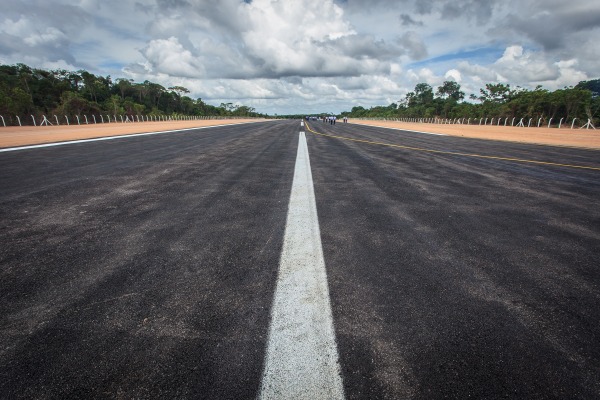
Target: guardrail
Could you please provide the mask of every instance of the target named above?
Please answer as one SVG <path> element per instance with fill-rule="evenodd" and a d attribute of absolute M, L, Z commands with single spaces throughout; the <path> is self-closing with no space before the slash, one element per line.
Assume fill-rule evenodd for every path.
<path fill-rule="evenodd" d="M 352 118 L 354 119 L 388 121 L 412 123 L 437 124 L 477 125 L 484 126 L 508 126 L 530 128 L 533 126 L 539 128 L 543 126 L 549 128 L 555 127 L 560 129 L 564 121 L 568 128 L 568 122 L 563 117 L 559 120 L 558 125 L 552 125 L 553 117 L 548 120 L 544 118 L 538 118 L 536 122 L 533 117 L 527 117 L 519 118 L 516 125 L 517 117 L 509 118 L 511 117 L 473 118 L 370 118 L 366 117 L 364 118 Z M 596 129 L 591 119 L 588 119 L 586 122 L 576 127 L 579 129 Z M 584 122 L 577 118 L 572 118 L 570 129 L 575 129 L 577 121 Z"/>
<path fill-rule="evenodd" d="M 210 116 L 164 115 L 118 114 L 109 115 L 111 114 L 67 115 L 58 115 L 54 114 L 50 115 L 41 114 L 37 115 L 31 114 L 26 116 L 12 115 L 0 115 L 0 119 L 2 123 L 2 127 L 17 126 L 49 126 L 72 125 L 86 125 L 118 123 L 133 123 L 156 122 L 204 120 L 239 119 L 252 119 L 257 117 Z"/>

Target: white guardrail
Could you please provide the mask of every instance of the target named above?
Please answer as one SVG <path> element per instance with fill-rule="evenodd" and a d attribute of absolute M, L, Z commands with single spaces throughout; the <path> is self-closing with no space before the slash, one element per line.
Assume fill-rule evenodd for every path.
<path fill-rule="evenodd" d="M 52 115 L 49 117 L 45 115 L 38 116 L 32 115 L 26 116 L 22 121 L 21 116 L 13 115 L 6 117 L 0 114 L 0 118 L 3 127 L 14 126 L 22 126 L 26 125 L 33 126 L 85 125 L 111 123 L 131 123 L 154 122 L 170 121 L 201 120 L 240 119 L 251 119 L 256 117 L 210 116 L 195 116 L 175 115 L 171 116 L 163 115 L 142 115 L 124 114 L 120 115 L 100 114 L 93 114 L 91 115 L 73 115 L 70 119 L 68 115 Z"/>
<path fill-rule="evenodd" d="M 546 127 L 546 118 L 540 118 L 536 121 L 532 118 L 521 118 L 513 117 L 499 118 L 494 117 L 490 118 L 456 118 L 452 119 L 444 118 L 353 118 L 355 119 L 388 121 L 414 123 L 443 124 L 481 125 L 482 126 L 502 126 L 525 127 Z M 596 129 L 590 118 L 587 122 L 580 126 L 576 126 L 580 129 Z M 570 129 L 574 129 L 578 118 L 571 119 Z M 563 125 L 565 118 L 561 118 L 556 126 L 559 130 Z M 547 128 L 552 128 L 553 117 L 548 120 Z M 515 124 L 518 119 L 519 122 Z"/>

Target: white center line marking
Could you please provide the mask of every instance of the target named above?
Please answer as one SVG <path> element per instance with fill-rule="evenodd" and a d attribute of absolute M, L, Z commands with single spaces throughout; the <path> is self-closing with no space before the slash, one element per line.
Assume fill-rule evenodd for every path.
<path fill-rule="evenodd" d="M 308 151 L 304 132 L 300 132 L 297 156 L 288 212 L 278 278 L 273 304 L 267 349 L 259 399 L 344 399 L 344 394 L 334 330 L 329 294 Z"/>

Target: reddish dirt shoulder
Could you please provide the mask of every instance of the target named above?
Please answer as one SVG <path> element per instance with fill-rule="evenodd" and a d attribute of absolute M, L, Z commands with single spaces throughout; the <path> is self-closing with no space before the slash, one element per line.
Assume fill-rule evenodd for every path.
<path fill-rule="evenodd" d="M 350 123 L 394 128 L 444 134 L 472 138 L 517 142 L 548 145 L 576 147 L 591 149 L 600 149 L 600 131 L 592 130 L 561 128 L 524 128 L 497 126 L 459 125 L 415 123 L 410 123 L 391 121 L 377 121 L 352 119 Z"/>
<path fill-rule="evenodd" d="M 260 121 L 255 119 L 228 119 L 226 120 L 209 120 L 175 121 L 128 123 L 115 123 L 80 125 L 44 126 L 0 127 L 0 148 L 13 147 L 84 139 L 140 133 L 164 131 L 200 127 Z"/>

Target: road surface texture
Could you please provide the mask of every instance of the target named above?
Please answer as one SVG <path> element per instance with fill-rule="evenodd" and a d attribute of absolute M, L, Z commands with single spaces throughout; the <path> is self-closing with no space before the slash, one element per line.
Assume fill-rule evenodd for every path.
<path fill-rule="evenodd" d="M 297 146 L 298 124 L 264 123 L 135 138 L 130 138 L 0 154 L 1 187 L 0 274 L 0 398 L 253 398 L 258 390 L 268 329 L 270 306 L 275 285 Z"/>
<path fill-rule="evenodd" d="M 334 126 L 315 121 L 301 128 L 298 121 L 277 121 L 0 153 L 0 398 L 257 398 L 260 390 L 287 218 L 301 130 L 305 130 L 336 341 L 345 398 L 475 398 L 600 399 L 600 152 L 596 151 L 428 135 L 340 123 Z"/>
<path fill-rule="evenodd" d="M 349 398 L 600 398 L 600 171 L 435 153 L 384 146 L 313 135 L 310 145 L 315 191 L 346 393 Z M 312 123 L 313 130 L 338 136 L 443 151 L 574 164 L 600 166 L 599 152 L 405 133 L 353 125 Z"/>

